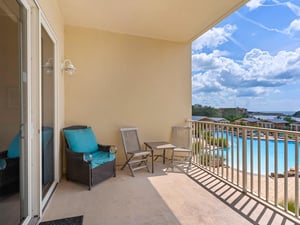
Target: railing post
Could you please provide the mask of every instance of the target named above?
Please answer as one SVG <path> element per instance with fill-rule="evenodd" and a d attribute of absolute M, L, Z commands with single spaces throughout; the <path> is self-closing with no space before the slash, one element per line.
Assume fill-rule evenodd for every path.
<path fill-rule="evenodd" d="M 242 166 L 243 182 L 243 192 L 246 193 L 247 191 L 247 136 L 246 129 L 244 128 L 242 128 L 242 158 L 243 168 Z"/>

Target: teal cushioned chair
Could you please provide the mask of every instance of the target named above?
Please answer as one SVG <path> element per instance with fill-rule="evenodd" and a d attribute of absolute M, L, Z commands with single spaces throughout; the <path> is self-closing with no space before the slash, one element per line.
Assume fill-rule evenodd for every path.
<path fill-rule="evenodd" d="M 20 150 L 19 152 L 20 146 L 20 137 L 19 133 L 15 135 L 9 146 L 8 150 L 2 151 L 0 153 L 0 165 L 1 163 L 0 170 L 0 196 L 4 196 L 5 195 L 14 193 L 19 191 L 19 158 Z"/>
<path fill-rule="evenodd" d="M 86 126 L 80 125 L 75 125 L 63 129 L 63 134 L 65 139 L 66 149 L 66 176 L 67 180 L 70 180 L 88 185 L 90 191 L 92 186 L 113 176 L 116 177 L 116 163 L 115 156 L 116 150 L 115 146 L 111 145 L 102 145 L 97 143 L 94 133 L 91 128 Z"/>

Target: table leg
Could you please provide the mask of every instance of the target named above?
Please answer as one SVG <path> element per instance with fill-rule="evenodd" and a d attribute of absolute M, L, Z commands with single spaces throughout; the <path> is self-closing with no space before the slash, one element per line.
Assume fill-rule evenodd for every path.
<path fill-rule="evenodd" d="M 165 150 L 167 149 L 163 149 L 163 164 L 165 164 Z"/>
<path fill-rule="evenodd" d="M 152 160 L 152 173 L 154 173 L 154 151 L 155 150 L 151 149 L 151 153 L 152 157 L 151 156 Z"/>

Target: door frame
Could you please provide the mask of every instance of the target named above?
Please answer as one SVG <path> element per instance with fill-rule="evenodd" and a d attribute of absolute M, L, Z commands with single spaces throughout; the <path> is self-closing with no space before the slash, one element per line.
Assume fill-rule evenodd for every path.
<path fill-rule="evenodd" d="M 33 126 L 32 128 L 33 121 L 31 116 L 32 104 L 32 76 L 34 69 L 33 64 L 34 66 L 34 52 L 35 46 L 33 45 L 34 33 L 34 26 L 35 14 L 37 7 L 33 0 L 18 0 L 18 4 L 26 10 L 26 42 L 22 44 L 26 46 L 26 64 L 27 70 L 25 74 L 23 72 L 21 68 L 20 70 L 21 74 L 19 74 L 21 86 L 26 83 L 27 92 L 21 93 L 20 98 L 23 98 L 22 103 L 24 99 L 27 105 L 26 112 L 24 112 L 24 108 L 20 101 L 21 114 L 23 111 L 27 117 L 24 118 L 26 125 L 20 125 L 20 129 L 22 129 L 22 134 L 25 134 L 26 141 L 22 140 L 21 145 L 20 170 L 20 202 L 21 210 L 20 215 L 23 219 L 21 224 L 29 224 L 35 214 L 34 213 L 33 198 L 34 200 L 33 183 L 33 170 L 32 166 L 34 161 L 32 151 L 30 151 L 33 147 L 32 137 Z M 20 41 L 22 37 L 19 36 Z M 19 58 L 24 57 L 20 55 Z"/>
<path fill-rule="evenodd" d="M 42 216 L 47 204 L 51 197 L 59 180 L 59 135 L 58 116 L 59 118 L 58 107 L 59 103 L 58 98 L 58 76 L 60 70 L 59 63 L 58 46 L 58 42 L 56 36 L 45 15 L 41 9 L 40 9 L 39 38 L 39 64 L 40 68 L 39 75 L 39 131 L 39 170 L 40 174 L 39 177 L 40 183 L 39 181 L 40 187 L 40 216 Z M 42 27 L 46 31 L 53 43 L 54 47 L 54 61 L 53 59 L 54 69 L 53 73 L 54 79 L 54 121 L 53 136 L 54 160 L 54 180 L 46 194 L 43 199 L 42 192 L 42 153 L 41 155 L 42 143 L 41 133 L 42 125 L 42 78 L 41 80 L 42 73 L 41 69 L 42 65 L 42 50 L 41 37 Z"/>
<path fill-rule="evenodd" d="M 20 4 L 24 6 L 27 12 L 27 38 L 26 42 L 27 48 L 27 74 L 26 78 L 27 82 L 27 124 L 26 128 L 27 140 L 25 148 L 29 149 L 24 155 L 25 173 L 27 173 L 27 183 L 25 182 L 20 186 L 27 192 L 24 193 L 26 201 L 21 203 L 26 205 L 27 217 L 20 223 L 23 225 L 31 224 L 37 222 L 38 218 L 42 217 L 44 210 L 54 191 L 59 179 L 59 118 L 58 107 L 59 103 L 58 94 L 59 89 L 58 78 L 60 71 L 58 42 L 52 28 L 49 24 L 45 15 L 42 10 L 42 8 L 39 4 L 38 0 L 18 0 Z M 41 67 L 41 27 L 44 27 L 54 44 L 54 108 L 54 152 L 54 180 L 43 200 L 42 197 L 42 158 L 41 149 L 42 145 L 41 134 L 41 78 L 42 74 Z"/>

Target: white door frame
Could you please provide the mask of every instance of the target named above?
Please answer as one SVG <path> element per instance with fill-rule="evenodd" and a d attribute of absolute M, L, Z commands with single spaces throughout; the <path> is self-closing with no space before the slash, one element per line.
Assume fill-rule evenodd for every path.
<path fill-rule="evenodd" d="M 54 180 L 44 198 L 42 196 L 42 155 L 39 157 L 40 161 L 39 165 L 40 169 L 39 168 L 40 174 L 40 202 L 41 200 L 40 216 L 42 216 L 45 208 L 52 195 L 59 180 L 59 147 L 58 138 L 59 134 L 58 117 L 58 86 L 59 88 L 58 82 L 58 78 L 60 67 L 59 63 L 58 46 L 58 42 L 55 34 L 52 28 L 48 22 L 46 16 L 40 8 L 40 21 L 39 44 L 40 48 L 39 65 L 41 65 L 41 56 L 42 58 L 41 49 L 41 28 L 43 27 L 53 42 L 54 46 L 54 69 L 53 73 L 54 77 L 54 129 L 53 127 L 54 133 L 54 146 L 53 144 L 54 150 Z M 41 77 L 43 72 L 40 70 L 39 81 L 39 134 L 40 132 L 39 139 L 39 153 L 42 147 L 41 145 L 42 143 L 41 137 L 42 115 L 42 88 L 41 90 L 42 85 L 42 81 Z"/>
<path fill-rule="evenodd" d="M 34 215 L 34 208 L 32 203 L 33 197 L 33 192 L 32 185 L 33 181 L 32 170 L 32 151 L 29 150 L 33 148 L 32 141 L 32 125 L 33 123 L 31 115 L 32 105 L 32 91 L 31 93 L 32 85 L 32 77 L 34 61 L 33 55 L 32 40 L 34 37 L 34 13 L 37 9 L 34 1 L 30 0 L 18 0 L 19 4 L 23 6 L 26 11 L 26 43 L 22 43 L 26 46 L 26 65 L 27 69 L 26 74 L 22 72 L 20 82 L 26 83 L 27 89 L 25 94 L 26 99 L 27 109 L 25 121 L 27 122 L 26 126 L 22 126 L 21 129 L 25 129 L 22 132 L 27 139 L 23 148 L 22 149 L 20 161 L 20 192 L 23 194 L 20 194 L 20 202 L 22 211 L 20 216 L 26 216 L 22 222 L 23 225 L 28 224 Z M 25 110 L 22 107 L 21 111 Z M 23 92 L 21 97 L 23 98 Z M 26 149 L 28 151 L 23 151 Z"/>
<path fill-rule="evenodd" d="M 58 43 L 52 28 L 47 21 L 46 17 L 41 8 L 37 0 L 18 0 L 27 10 L 27 77 L 27 118 L 28 125 L 26 129 L 27 137 L 28 139 L 26 147 L 28 150 L 24 160 L 27 165 L 26 171 L 28 175 L 27 180 L 21 188 L 26 191 L 25 195 L 28 195 L 25 203 L 28 216 L 23 220 L 22 225 L 27 225 L 33 217 L 43 217 L 43 210 L 46 206 L 58 182 L 59 176 L 59 151 L 58 100 L 58 76 L 60 73 L 60 68 L 58 50 Z M 42 175 L 41 132 L 41 74 L 41 29 L 42 25 L 54 43 L 54 84 L 55 88 L 54 93 L 54 118 L 55 116 L 54 125 L 54 180 L 43 200 L 42 195 Z"/>

